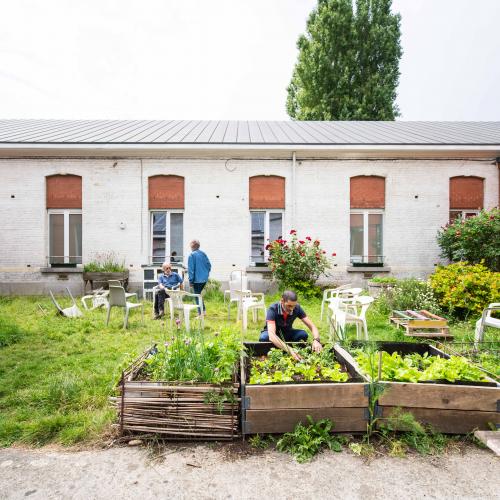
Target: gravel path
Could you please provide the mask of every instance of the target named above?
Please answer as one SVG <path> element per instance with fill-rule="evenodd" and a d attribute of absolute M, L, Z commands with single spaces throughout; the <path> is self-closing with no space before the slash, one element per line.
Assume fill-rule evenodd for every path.
<path fill-rule="evenodd" d="M 337 453 L 325 452 L 307 464 L 299 465 L 289 456 L 273 451 L 239 455 L 239 450 L 221 447 L 187 445 L 166 447 L 162 457 L 153 459 L 145 449 L 128 447 L 74 452 L 47 449 L 33 450 L 14 448 L 0 449 L 0 498 L 13 499 L 148 499 L 152 498 L 189 499 L 310 499 L 341 498 L 347 499 L 450 498 L 500 499 L 500 462 L 490 451 L 469 447 L 464 452 L 438 457 L 413 456 L 402 459 L 383 457 L 367 461 L 348 452 Z"/>

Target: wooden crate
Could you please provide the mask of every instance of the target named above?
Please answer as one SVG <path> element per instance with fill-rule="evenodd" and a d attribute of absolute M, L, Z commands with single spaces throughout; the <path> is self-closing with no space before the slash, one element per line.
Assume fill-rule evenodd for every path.
<path fill-rule="evenodd" d="M 398 409 L 412 413 L 419 422 L 430 425 L 436 430 L 444 433 L 457 434 L 469 433 L 476 429 L 489 429 L 489 425 L 500 426 L 500 387 L 493 379 L 486 383 L 443 383 L 439 381 L 429 383 L 381 382 L 384 389 L 374 410 L 380 425 Z M 449 356 L 433 346 L 427 344 L 379 342 L 376 348 L 390 353 L 397 352 L 401 354 L 408 354 L 417 352 L 449 358 Z M 357 364 L 352 358 L 347 361 L 353 363 L 353 368 L 360 370 Z M 339 351 L 347 353 L 344 349 L 339 347 Z M 364 377 L 368 381 L 370 377 Z"/>
<path fill-rule="evenodd" d="M 425 338 L 440 338 L 452 340 L 454 337 L 449 332 L 449 328 L 446 319 L 431 313 L 425 310 L 415 311 L 408 310 L 404 311 L 393 311 L 390 321 L 398 327 L 405 329 L 405 336 Z"/>
<path fill-rule="evenodd" d="M 292 383 L 257 385 L 249 384 L 249 361 L 246 357 L 241 364 L 242 418 L 242 434 L 273 433 L 283 433 L 292 431 L 299 422 L 306 423 L 308 414 L 315 420 L 327 418 L 334 422 L 334 431 L 339 432 L 365 432 L 367 427 L 368 408 L 368 386 L 352 366 L 346 364 L 343 359 L 337 357 L 340 363 L 348 368 L 352 381 L 344 383 L 325 383 L 321 382 L 301 383 Z M 271 342 L 263 343 L 244 343 L 249 356 L 257 356 L 266 355 L 273 346 Z"/>
<path fill-rule="evenodd" d="M 155 345 L 141 356 L 123 373 L 117 388 L 118 396 L 109 399 L 117 411 L 121 433 L 134 432 L 161 435 L 162 439 L 181 440 L 230 440 L 239 436 L 240 400 L 238 396 L 239 384 L 236 380 L 236 369 L 234 382 L 224 385 L 217 385 L 198 383 L 137 380 L 147 357 L 154 353 Z M 207 394 L 229 396 L 232 402 L 206 403 Z"/>

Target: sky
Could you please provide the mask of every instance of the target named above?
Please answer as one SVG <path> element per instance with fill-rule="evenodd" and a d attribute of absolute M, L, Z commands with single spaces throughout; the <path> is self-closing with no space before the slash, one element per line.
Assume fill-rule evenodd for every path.
<path fill-rule="evenodd" d="M 183 119 L 286 120 L 286 91 L 297 56 L 296 40 L 305 30 L 307 17 L 316 4 L 314 0 L 0 0 L 0 118 L 113 119 Z M 393 0 L 393 11 L 402 14 L 402 45 L 404 53 L 400 63 L 401 74 L 397 100 L 403 120 L 500 120 L 500 37 L 498 27 L 500 0 Z"/>

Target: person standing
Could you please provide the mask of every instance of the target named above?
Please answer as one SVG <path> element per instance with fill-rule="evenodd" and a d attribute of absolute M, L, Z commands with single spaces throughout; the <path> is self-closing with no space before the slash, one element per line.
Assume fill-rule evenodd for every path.
<path fill-rule="evenodd" d="M 162 264 L 163 274 L 158 277 L 158 288 L 154 298 L 154 313 L 155 311 L 154 319 L 161 319 L 164 315 L 164 302 L 169 297 L 167 290 L 177 289 L 182 286 L 183 281 L 179 274 L 172 271 L 171 263 L 165 262 Z"/>
<path fill-rule="evenodd" d="M 192 240 L 190 243 L 191 253 L 188 259 L 188 273 L 190 286 L 193 288 L 195 294 L 200 294 L 207 283 L 211 269 L 211 263 L 207 256 L 200 248 L 200 244 L 199 240 Z M 200 307 L 197 309 L 200 315 L 205 313 L 205 305 L 203 301 L 203 313 Z"/>

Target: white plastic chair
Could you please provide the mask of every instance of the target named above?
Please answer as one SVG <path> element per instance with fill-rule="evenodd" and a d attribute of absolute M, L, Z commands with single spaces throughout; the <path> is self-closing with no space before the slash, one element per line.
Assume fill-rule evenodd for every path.
<path fill-rule="evenodd" d="M 366 313 L 370 305 L 374 300 L 374 298 L 370 296 L 360 296 L 355 299 L 352 305 L 348 305 L 350 310 L 353 306 L 357 308 L 359 307 L 359 313 L 357 313 L 346 311 L 345 316 L 345 325 L 352 324 L 356 324 L 356 331 L 357 339 L 360 339 L 361 327 L 363 328 L 365 340 L 368 340 L 368 332 L 366 320 Z"/>
<path fill-rule="evenodd" d="M 109 286 L 109 296 L 107 308 L 107 315 L 106 324 L 108 326 L 112 307 L 118 307 L 123 308 L 125 313 L 124 320 L 123 328 L 126 329 L 128 325 L 128 318 L 130 310 L 140 307 L 142 314 L 142 323 L 144 323 L 144 309 L 142 303 L 137 303 L 127 302 L 126 297 L 126 293 L 123 287 L 115 286 Z"/>
<path fill-rule="evenodd" d="M 119 280 L 108 280 L 108 283 L 109 287 L 114 286 L 123 287 L 123 285 L 121 281 Z M 133 292 L 126 292 L 125 290 L 125 295 L 126 299 L 133 298 L 134 296 L 137 301 L 138 299 L 137 293 Z"/>
<path fill-rule="evenodd" d="M 172 307 L 172 299 L 171 299 L 170 295 L 170 291 L 180 289 L 181 284 L 179 283 L 172 288 L 173 289 L 169 289 L 168 288 L 167 293 L 169 297 L 166 298 L 165 302 L 167 302 L 169 306 L 168 309 L 171 315 Z M 160 289 L 159 285 L 156 285 L 156 286 L 152 288 L 153 294 L 153 299 L 152 304 L 153 312 L 154 314 L 154 307 L 156 296 L 156 295 Z"/>
<path fill-rule="evenodd" d="M 323 292 L 323 298 L 321 306 L 321 312 L 320 319 L 322 322 L 323 318 L 325 305 L 327 305 L 333 298 L 338 297 L 341 292 L 348 290 L 361 290 L 357 294 L 361 293 L 362 289 L 351 288 L 352 284 L 346 284 L 335 288 L 325 289 Z"/>
<path fill-rule="evenodd" d="M 73 305 L 68 308 L 61 308 L 54 296 L 51 290 L 49 290 L 50 295 L 53 303 L 58 311 L 58 313 L 65 317 L 72 318 L 79 317 L 83 316 L 83 314 L 76 304 L 75 300 L 70 291 L 66 286 L 66 290 L 70 297 L 72 301 Z"/>
<path fill-rule="evenodd" d="M 203 300 L 201 294 L 195 294 L 180 290 L 169 290 L 170 299 L 167 299 L 170 307 L 170 326 L 173 327 L 173 319 L 176 311 L 182 312 L 181 318 L 184 320 L 184 324 L 187 332 L 190 332 L 190 316 L 192 311 L 198 311 L 199 307 L 203 312 Z M 184 303 L 185 297 L 191 297 L 198 301 L 198 303 Z M 202 330 L 204 327 L 204 315 L 202 314 L 198 316 Z"/>
<path fill-rule="evenodd" d="M 90 294 L 86 295 L 81 298 L 81 301 L 85 310 L 92 310 L 102 306 L 107 306 L 108 302 L 107 297 L 109 294 L 109 290 L 105 290 L 102 288 L 94 291 Z M 90 301 L 92 306 L 90 308 L 87 302 Z"/>
<path fill-rule="evenodd" d="M 239 319 L 241 308 L 241 303 L 242 293 L 248 294 L 252 292 L 248 288 L 248 279 L 244 271 L 233 271 L 230 276 L 229 285 L 229 290 L 224 290 L 224 304 L 228 299 L 228 321 L 230 317 L 231 306 L 233 302 L 237 302 L 237 319 Z"/>
<path fill-rule="evenodd" d="M 242 297 L 241 304 L 242 317 L 242 321 L 243 331 L 246 331 L 248 326 L 248 312 L 252 310 L 253 316 L 253 322 L 255 323 L 258 319 L 258 311 L 263 310 L 265 316 L 266 312 L 266 307 L 263 293 L 250 293 L 249 295 Z"/>
<path fill-rule="evenodd" d="M 484 309 L 481 318 L 476 322 L 475 329 L 475 342 L 476 347 L 478 343 L 483 341 L 484 331 L 485 327 L 491 327 L 495 328 L 500 329 L 500 319 L 495 318 L 491 316 L 492 312 L 500 310 L 500 303 L 490 303 L 488 307 Z"/>

